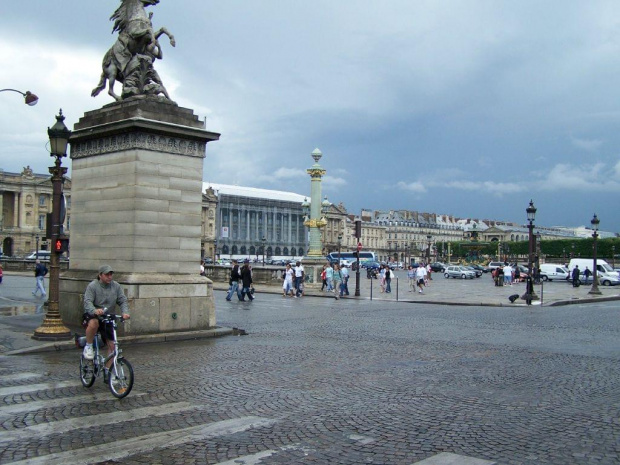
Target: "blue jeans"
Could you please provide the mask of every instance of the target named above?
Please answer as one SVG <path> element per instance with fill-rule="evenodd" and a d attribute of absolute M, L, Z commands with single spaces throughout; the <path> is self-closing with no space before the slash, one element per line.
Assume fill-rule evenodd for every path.
<path fill-rule="evenodd" d="M 298 296 L 302 295 L 301 294 L 300 287 L 303 277 L 297 277 L 296 275 L 295 280 L 295 285 L 294 283 L 296 294 Z"/>
<path fill-rule="evenodd" d="M 254 299 L 251 293 L 251 288 L 249 287 L 243 287 L 240 294 L 240 300 L 245 300 L 245 295 L 247 295 L 249 300 L 251 301 L 254 300 Z"/>
<path fill-rule="evenodd" d="M 230 301 L 234 293 L 236 293 L 239 299 L 241 299 L 241 294 L 239 291 L 239 284 L 237 281 L 233 281 L 231 287 L 230 287 L 227 295 L 226 300 Z"/>
<path fill-rule="evenodd" d="M 32 293 L 36 295 L 38 291 L 40 291 L 42 296 L 45 297 L 46 293 L 44 285 L 44 276 L 37 276 L 36 279 L 36 284 L 35 289 Z"/>
<path fill-rule="evenodd" d="M 386 278 L 386 292 L 391 292 L 391 278 Z"/>

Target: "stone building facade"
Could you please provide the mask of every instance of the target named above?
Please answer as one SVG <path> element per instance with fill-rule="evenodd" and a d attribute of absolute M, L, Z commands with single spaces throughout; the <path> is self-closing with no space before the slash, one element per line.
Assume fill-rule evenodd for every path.
<path fill-rule="evenodd" d="M 21 257 L 27 255 L 36 250 L 38 244 L 39 250 L 50 250 L 50 242 L 45 240 L 46 226 L 46 215 L 52 211 L 52 183 L 48 174 L 35 174 L 28 165 L 19 173 L 11 173 L 0 170 L 0 243 L 4 257 Z M 71 180 L 66 177 L 64 185 L 64 191 L 66 203 L 66 218 L 64 224 L 64 233 L 70 236 Z"/>
<path fill-rule="evenodd" d="M 220 184 L 203 183 L 203 192 L 208 192 L 210 187 L 217 198 L 217 205 L 215 215 L 216 241 L 215 246 L 216 258 L 229 258 L 262 260 L 263 256 L 267 259 L 290 259 L 303 257 L 306 253 L 308 234 L 301 205 L 305 197 L 295 193 Z"/>

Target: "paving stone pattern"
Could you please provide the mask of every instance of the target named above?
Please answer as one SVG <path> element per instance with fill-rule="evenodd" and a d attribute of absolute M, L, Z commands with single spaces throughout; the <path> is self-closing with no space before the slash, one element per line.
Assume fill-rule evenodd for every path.
<path fill-rule="evenodd" d="M 618 464 L 620 460 L 620 311 L 616 302 L 560 307 L 461 307 L 362 300 L 307 297 L 296 299 L 258 293 L 255 302 L 224 302 L 224 292 L 216 292 L 218 325 L 245 329 L 249 335 L 166 344 L 126 346 L 125 354 L 136 370 L 135 390 L 125 399 L 115 401 L 100 378 L 91 389 L 83 389 L 78 380 L 79 351 L 0 357 L 0 459 L 0 463 L 80 463 L 72 454 L 90 454 L 94 463 L 155 464 L 359 464 L 409 465 L 445 452 L 506 465 L 527 464 Z M 62 434 L 30 428 L 64 421 Z M 29 385 L 75 381 L 71 386 L 30 390 Z M 118 418 L 121 411 L 129 414 L 112 424 L 100 424 L 97 418 Z M 23 386 L 23 392 L 1 391 L 14 386 Z M 84 419 L 92 419 L 91 426 L 74 426 Z M 3 435 L 13 440 L 3 443 Z"/>

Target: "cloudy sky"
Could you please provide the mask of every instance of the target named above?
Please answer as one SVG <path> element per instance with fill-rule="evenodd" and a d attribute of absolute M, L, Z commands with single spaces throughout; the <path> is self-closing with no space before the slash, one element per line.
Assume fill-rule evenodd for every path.
<path fill-rule="evenodd" d="M 405 209 L 524 223 L 530 197 L 538 209 L 538 225 L 586 225 L 597 212 L 603 230 L 620 232 L 620 3 L 616 1 L 579 1 L 339 0 L 164 0 L 152 7 L 154 27 L 166 26 L 176 37 L 176 49 L 163 40 L 164 58 L 155 65 L 174 101 L 207 119 L 207 129 L 222 134 L 220 141 L 208 145 L 204 180 L 309 194 L 310 180 L 305 170 L 313 164 L 310 154 L 317 146 L 324 154 L 321 163 L 328 172 L 322 189 L 332 202 L 343 202 L 351 213 L 362 209 Z M 70 128 L 84 113 L 111 102 L 109 95 L 89 96 L 99 79 L 101 59 L 115 39 L 109 18 L 120 2 L 116 0 L 25 0 L 3 3 L 0 19 L 0 87 L 32 91 L 41 98 L 37 107 L 23 106 L 17 93 L 0 93 L 0 168 L 14 172 L 29 164 L 36 172 L 45 173 L 51 161 L 46 151 L 47 131 L 60 107 Z"/>

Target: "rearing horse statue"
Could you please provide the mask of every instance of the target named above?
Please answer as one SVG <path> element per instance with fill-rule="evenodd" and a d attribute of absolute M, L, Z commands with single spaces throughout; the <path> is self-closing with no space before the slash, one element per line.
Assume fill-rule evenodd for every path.
<path fill-rule="evenodd" d="M 156 95 L 162 93 L 167 99 L 171 99 L 153 66 L 154 61 L 163 57 L 162 50 L 158 40 L 163 33 L 169 37 L 171 46 L 175 46 L 175 38 L 164 26 L 154 33 L 152 23 L 152 13 L 147 15 L 145 7 L 158 4 L 160 0 L 121 0 L 121 4 L 110 18 L 114 23 L 113 33 L 118 31 L 119 35 L 114 45 L 108 50 L 103 59 L 101 79 L 91 94 L 94 98 L 103 90 L 108 82 L 108 94 L 118 101 L 136 95 Z M 123 83 L 123 90 L 121 97 L 114 92 L 114 85 L 116 81 Z"/>

